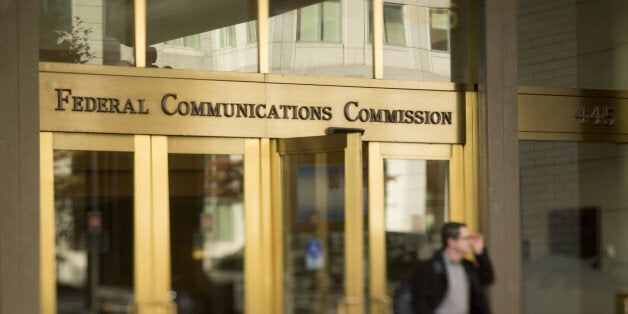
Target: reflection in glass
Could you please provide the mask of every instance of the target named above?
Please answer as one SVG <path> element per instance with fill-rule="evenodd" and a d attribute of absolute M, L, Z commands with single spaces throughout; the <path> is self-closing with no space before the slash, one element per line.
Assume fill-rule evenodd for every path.
<path fill-rule="evenodd" d="M 133 245 L 133 153 L 54 150 L 55 233 L 55 242 L 57 293 L 57 309 L 59 313 L 109 313 L 116 312 L 125 313 L 132 310 L 134 302 L 133 283 L 134 252 Z"/>
<path fill-rule="evenodd" d="M 565 0 L 543 3 L 533 0 L 518 0 L 518 79 L 520 85 L 536 86 L 626 90 L 628 85 L 628 22 L 626 15 L 628 11 L 628 2 L 621 0 L 607 0 L 581 1 Z"/>
<path fill-rule="evenodd" d="M 336 313 L 337 307 L 344 295 L 344 179 L 343 152 L 284 156 L 282 161 L 283 177 L 284 231 L 284 313 Z"/>
<path fill-rule="evenodd" d="M 156 56 L 153 63 L 147 62 L 147 66 L 166 68 L 214 71 L 249 72 L 258 72 L 257 15 L 257 1 L 229 1 L 228 5 L 221 1 L 209 0 L 211 1 L 182 0 L 180 1 L 147 1 L 147 44 L 154 49 Z"/>
<path fill-rule="evenodd" d="M 245 243 L 243 185 L 243 155 L 234 155 L 169 154 L 170 220 L 172 287 L 178 313 L 244 313 L 244 247 Z"/>
<path fill-rule="evenodd" d="M 403 15 L 403 6 L 390 4 L 384 4 L 384 40 L 386 44 L 402 46 L 405 46 L 405 35 Z"/>
<path fill-rule="evenodd" d="M 385 193 L 385 214 L 387 277 L 387 288 L 389 296 L 393 296 L 401 281 L 410 277 L 418 259 L 428 259 L 441 245 L 439 231 L 446 219 L 449 208 L 448 167 L 448 161 L 426 160 L 385 159 L 384 163 Z"/>
<path fill-rule="evenodd" d="M 368 37 L 368 21 L 370 14 L 371 2 L 366 0 L 298 1 L 279 0 L 270 2 L 269 36 L 270 40 L 270 72 L 275 73 L 301 75 L 372 78 L 372 46 Z"/>
<path fill-rule="evenodd" d="M 132 2 L 121 0 L 89 1 L 54 0 L 40 0 L 39 61 L 105 65 L 120 65 L 127 66 L 133 64 L 133 48 L 134 44 L 133 27 L 133 7 Z"/>
<path fill-rule="evenodd" d="M 472 1 L 447 0 L 443 1 L 428 1 L 412 0 L 410 1 L 387 1 L 384 7 L 384 79 L 390 79 L 445 82 L 473 83 L 477 81 L 472 59 L 474 46 L 472 41 L 475 37 L 474 30 L 475 17 L 471 15 Z"/>
<path fill-rule="evenodd" d="M 628 287 L 628 192 L 628 145 L 613 143 L 533 141 L 520 141 L 520 176 L 521 204 L 524 313 L 616 313 L 615 296 Z"/>
<path fill-rule="evenodd" d="M 450 51 L 450 24 L 451 24 L 450 20 L 452 15 L 452 11 L 448 9 L 430 9 L 430 42 L 432 50 L 441 51 L 449 53 Z"/>

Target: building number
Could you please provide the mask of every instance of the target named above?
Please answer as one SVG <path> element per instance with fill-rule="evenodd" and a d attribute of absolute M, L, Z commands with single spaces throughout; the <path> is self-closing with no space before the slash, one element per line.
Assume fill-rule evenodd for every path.
<path fill-rule="evenodd" d="M 588 115 L 586 111 L 585 106 L 581 106 L 574 117 L 579 120 L 580 124 L 587 124 L 588 120 L 592 120 L 594 125 L 612 126 L 615 122 L 614 113 L 614 108 L 605 106 L 595 106 L 591 112 Z"/>

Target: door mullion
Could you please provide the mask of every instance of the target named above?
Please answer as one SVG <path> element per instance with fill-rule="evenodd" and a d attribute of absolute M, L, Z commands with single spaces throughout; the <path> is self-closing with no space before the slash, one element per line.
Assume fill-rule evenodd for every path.
<path fill-rule="evenodd" d="M 54 178 L 53 136 L 51 132 L 41 132 L 40 135 L 40 291 L 41 313 L 46 314 L 56 313 L 56 283 L 55 260 L 55 237 Z"/>
<path fill-rule="evenodd" d="M 345 243 L 345 265 L 346 285 L 345 290 L 346 298 L 344 306 L 347 308 L 347 313 L 364 313 L 364 233 L 363 228 L 364 224 L 363 201 L 363 174 L 361 149 L 362 149 L 361 135 L 357 133 L 347 134 L 347 146 L 345 150 L 345 226 L 346 230 Z"/>
<path fill-rule="evenodd" d="M 171 289 L 170 230 L 169 203 L 168 168 L 168 156 L 167 137 L 163 136 L 151 136 L 151 183 L 152 191 L 151 195 L 152 217 L 152 231 L 151 245 L 153 252 L 151 264 L 154 265 L 152 292 L 151 298 L 150 313 L 167 313 L 170 302 L 168 295 Z M 139 217 L 139 219 L 146 219 L 146 217 Z M 156 312 L 158 308 L 160 312 Z"/>
<path fill-rule="evenodd" d="M 373 142 L 368 145 L 369 154 L 368 173 L 368 186 L 369 234 L 369 263 L 370 267 L 369 286 L 371 307 L 374 313 L 385 313 L 389 306 L 389 303 L 387 298 L 386 283 L 387 274 L 386 270 L 385 225 L 384 200 L 384 164 L 381 152 L 381 144 Z"/>
<path fill-rule="evenodd" d="M 260 238 L 261 230 L 261 211 L 262 207 L 260 203 L 262 190 L 261 186 L 260 169 L 261 165 L 260 156 L 260 145 L 259 140 L 255 139 L 245 139 L 244 175 L 245 233 L 245 263 L 244 268 L 245 280 L 244 282 L 246 294 L 245 301 L 245 313 L 256 313 L 264 311 L 259 305 L 271 300 L 262 300 L 262 293 L 260 290 L 263 284 L 261 278 L 266 275 L 263 271 L 263 263 L 261 260 L 261 248 L 263 243 Z"/>
<path fill-rule="evenodd" d="M 134 170 L 134 228 L 135 232 L 134 243 L 134 262 L 135 260 L 134 270 L 135 302 L 137 307 L 150 301 L 151 295 L 152 280 L 154 272 L 151 259 L 151 194 L 151 149 L 150 136 L 142 135 L 135 135 Z"/>

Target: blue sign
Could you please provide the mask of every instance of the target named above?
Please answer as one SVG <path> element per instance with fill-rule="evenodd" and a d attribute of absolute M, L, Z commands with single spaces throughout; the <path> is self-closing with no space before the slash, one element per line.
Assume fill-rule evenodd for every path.
<path fill-rule="evenodd" d="M 324 260 L 324 249 L 322 243 L 317 239 L 312 239 L 307 243 L 306 248 L 306 266 L 305 264 L 307 270 L 316 270 L 323 269 L 325 265 Z"/>

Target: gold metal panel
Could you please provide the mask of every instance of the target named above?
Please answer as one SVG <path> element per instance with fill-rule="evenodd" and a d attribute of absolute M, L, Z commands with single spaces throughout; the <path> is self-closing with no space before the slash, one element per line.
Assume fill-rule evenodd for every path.
<path fill-rule="evenodd" d="M 151 144 L 149 136 L 142 135 L 134 136 L 134 144 L 135 148 L 134 159 L 134 259 L 134 277 L 135 301 L 137 307 L 151 301 L 151 290 L 154 285 L 153 281 L 155 272 L 152 254 L 152 240 L 151 227 L 152 223 L 151 198 Z"/>
<path fill-rule="evenodd" d="M 277 150 L 280 154 L 285 155 L 298 154 L 306 152 L 311 153 L 321 152 L 340 151 L 345 150 L 347 143 L 345 134 L 338 134 L 334 135 L 303 138 L 289 138 L 278 141 Z"/>
<path fill-rule="evenodd" d="M 274 138 L 298 137 L 323 135 L 329 127 L 357 128 L 365 130 L 363 141 L 450 143 L 463 143 L 464 92 L 456 90 L 456 85 L 449 83 L 380 82 L 376 80 L 313 78 L 298 78 L 299 84 L 282 82 L 294 77 L 265 75 L 270 82 L 259 82 L 255 76 L 247 76 L 253 80 L 236 81 L 186 78 L 188 74 L 163 78 L 163 72 L 129 68 L 125 73 L 115 69 L 103 69 L 104 74 L 92 73 L 97 69 L 76 69 L 76 74 L 47 64 L 41 65 L 49 71 L 40 71 L 40 130 L 45 131 L 201 136 Z M 387 114 L 393 122 L 381 122 Z M 216 109 L 221 111 L 220 117 L 216 115 Z"/>
<path fill-rule="evenodd" d="M 260 142 L 260 202 L 261 206 L 260 219 L 261 233 L 258 235 L 261 240 L 259 262 L 261 267 L 259 275 L 261 298 L 261 302 L 258 306 L 264 309 L 273 309 L 274 305 L 273 298 L 273 262 L 274 258 L 273 251 L 272 197 L 272 179 L 271 164 L 270 139 L 261 139 Z M 271 310 L 270 313 L 278 313 Z"/>
<path fill-rule="evenodd" d="M 592 134 L 628 134 L 628 98 L 614 97 L 622 93 L 613 93 L 605 94 L 599 90 L 596 94 L 591 91 L 582 91 L 580 96 L 572 90 L 568 95 L 536 94 L 519 94 L 518 98 L 519 116 L 519 132 L 528 132 L 567 133 Z M 596 108 L 602 119 L 596 122 L 594 118 L 585 118 L 583 121 L 577 117 L 581 108 L 585 108 L 583 114 L 591 117 Z M 604 112 L 609 109 L 613 112 Z"/>
<path fill-rule="evenodd" d="M 53 134 L 54 140 L 53 144 L 55 149 L 72 150 L 104 151 L 117 151 L 132 152 L 134 149 L 134 138 L 127 135 L 113 135 L 91 134 L 69 133 L 57 133 L 59 132 Z"/>
<path fill-rule="evenodd" d="M 284 267 L 283 254 L 283 210 L 282 193 L 281 158 L 278 152 L 278 140 L 270 140 L 271 175 L 272 211 L 272 234 L 273 254 L 272 258 L 273 270 L 273 307 L 271 313 L 283 313 L 283 300 L 282 298 L 284 289 L 283 280 L 283 271 Z"/>
<path fill-rule="evenodd" d="M 199 137 L 168 137 L 168 153 L 175 153 L 200 154 L 244 154 L 244 140 L 236 138 L 211 138 L 211 139 Z"/>
<path fill-rule="evenodd" d="M 164 136 L 151 136 L 151 183 L 152 229 L 152 247 L 153 251 L 152 260 L 154 267 L 154 279 L 151 294 L 151 301 L 161 304 L 168 304 L 169 300 L 167 296 L 171 288 L 170 233 L 165 231 L 170 229 L 169 208 L 168 164 L 167 151 L 167 138 Z M 167 313 L 168 308 L 164 306 L 157 308 L 150 308 L 151 313 Z"/>
<path fill-rule="evenodd" d="M 305 121 L 292 119 L 284 120 L 278 120 L 272 119 L 267 122 L 267 135 L 275 138 L 312 136 L 324 134 L 324 130 L 329 127 L 356 128 L 365 130 L 363 141 L 420 142 L 447 143 L 457 143 L 462 141 L 462 133 L 457 127 L 463 124 L 459 97 L 463 97 L 463 93 L 410 90 L 381 89 L 349 87 L 273 84 L 269 84 L 267 88 L 268 92 L 267 103 L 284 104 L 288 103 L 299 104 L 306 104 L 314 106 L 330 106 L 333 117 L 330 121 Z M 405 112 L 425 111 L 436 112 L 452 112 L 452 125 L 434 124 L 388 123 L 349 121 L 355 119 L 359 112 L 368 111 L 378 109 L 401 110 Z"/>
<path fill-rule="evenodd" d="M 437 160 L 450 159 L 452 156 L 452 150 L 451 145 L 443 144 L 419 144 L 397 143 L 380 143 L 381 147 L 381 153 L 383 158 L 421 159 L 430 159 Z"/>
<path fill-rule="evenodd" d="M 415 90 L 438 91 L 458 92 L 475 91 L 475 85 L 466 83 L 436 82 L 414 81 L 356 78 L 332 77 L 308 76 L 304 76 L 277 74 L 266 74 L 264 77 L 264 82 L 269 83 L 276 83 L 292 85 L 310 85 L 325 86 L 348 87 L 380 88 L 387 89 L 406 89 Z"/>
<path fill-rule="evenodd" d="M 560 141 L 578 141 L 601 142 L 628 142 L 628 135 L 612 134 L 592 134 L 570 133 L 531 132 L 530 132 L 519 132 L 519 140 L 537 140 Z"/>
<path fill-rule="evenodd" d="M 122 66 L 106 66 L 79 64 L 40 62 L 39 67 L 40 73 L 61 73 L 84 74 L 102 75 L 111 76 L 123 76 L 146 77 L 160 78 L 181 79 L 204 80 L 232 81 L 264 82 L 264 75 L 256 73 L 224 72 L 216 72 L 192 70 L 177 70 L 154 68 L 142 68 Z"/>
<path fill-rule="evenodd" d="M 261 179 L 260 144 L 258 139 L 247 139 L 245 142 L 244 171 L 245 175 L 244 180 L 245 225 L 245 256 L 244 267 L 245 281 L 244 283 L 246 296 L 245 299 L 245 313 L 261 313 L 264 309 L 259 305 L 264 304 L 263 296 L 265 291 L 262 291 L 264 274 L 261 259 L 262 255 L 261 250 L 263 243 L 260 238 L 262 229 L 261 222 L 261 213 L 262 207 L 260 203 L 261 197 Z"/>
<path fill-rule="evenodd" d="M 368 193 L 369 227 L 369 268 L 370 305 L 373 313 L 386 313 L 389 306 L 385 301 L 387 294 L 386 280 L 387 276 L 386 261 L 385 205 L 384 176 L 384 165 L 381 148 L 381 144 L 376 142 L 368 144 L 368 174 L 368 185 L 369 189 Z"/>
<path fill-rule="evenodd" d="M 450 191 L 449 195 L 450 207 L 447 219 L 451 221 L 466 221 L 465 212 L 465 208 L 464 193 L 465 189 L 464 180 L 464 157 L 462 145 L 454 145 L 452 148 L 453 156 L 449 163 L 449 183 Z"/>
<path fill-rule="evenodd" d="M 583 89 L 560 87 L 548 87 L 526 86 L 518 86 L 518 94 L 541 95 L 556 95 L 580 97 L 610 98 L 628 98 L 628 91 L 624 90 L 609 90 L 587 89 Z"/>
<path fill-rule="evenodd" d="M 40 213 L 39 218 L 40 232 L 39 236 L 40 250 L 40 299 L 41 313 L 46 314 L 51 314 L 56 313 L 56 273 L 55 250 L 54 183 L 53 133 L 45 132 L 40 132 Z"/>
<path fill-rule="evenodd" d="M 351 133 L 346 135 L 347 139 L 347 147 L 345 151 L 345 233 L 345 274 L 346 278 L 345 295 L 345 307 L 348 314 L 364 313 L 365 308 L 364 299 L 364 235 L 364 221 L 362 189 L 363 185 L 362 150 L 361 134 L 357 133 Z"/>
<path fill-rule="evenodd" d="M 464 219 L 470 231 L 475 232 L 480 231 L 479 223 L 480 219 L 479 180 L 479 116 L 477 100 L 477 93 L 467 93 L 466 98 L 466 129 L 465 133 L 466 138 L 462 153 L 464 174 L 463 181 L 464 189 L 459 192 L 464 192 L 464 215 L 460 214 Z M 458 151 L 454 158 L 460 158 Z M 452 182 L 458 187 L 459 183 Z M 458 160 L 453 161 L 458 164 Z M 459 216 L 455 212 L 453 215 Z"/>
<path fill-rule="evenodd" d="M 176 80 L 143 77 L 40 73 L 40 99 L 41 129 L 46 130 L 60 130 L 74 132 L 123 133 L 134 134 L 168 134 L 241 137 L 256 135 L 263 137 L 266 133 L 263 119 L 213 117 L 198 116 L 166 115 L 162 109 L 162 99 L 166 98 L 167 111 L 176 110 L 179 102 L 218 102 L 249 103 L 253 104 L 264 103 L 264 85 L 259 83 L 192 80 Z M 67 89 L 72 91 L 63 91 L 61 97 L 100 97 L 111 104 L 111 99 L 119 101 L 122 108 L 128 103 L 129 107 L 123 110 L 125 113 L 73 111 L 73 100 L 69 99 L 64 111 L 56 110 L 59 100 L 58 89 Z"/>

